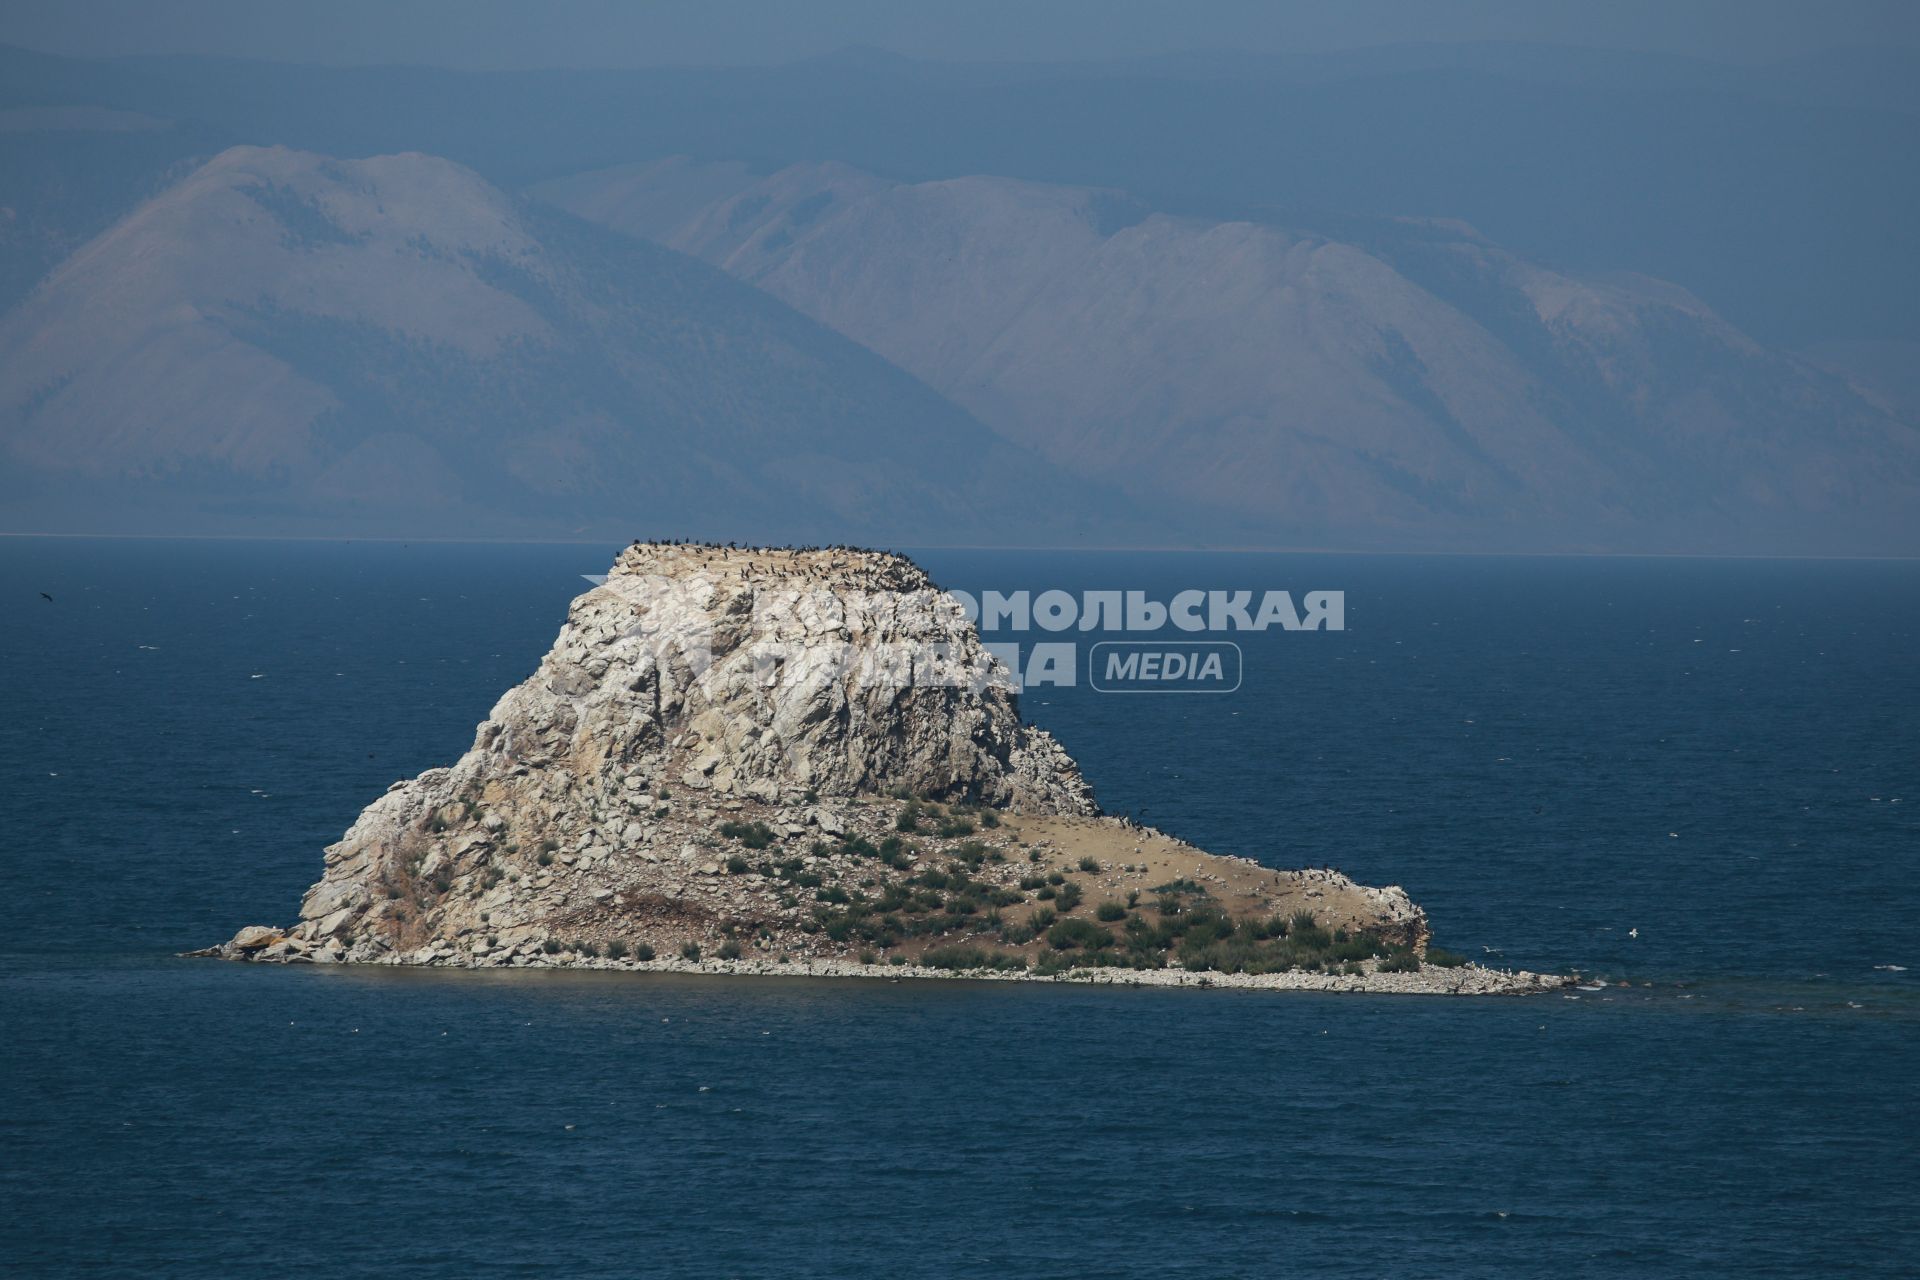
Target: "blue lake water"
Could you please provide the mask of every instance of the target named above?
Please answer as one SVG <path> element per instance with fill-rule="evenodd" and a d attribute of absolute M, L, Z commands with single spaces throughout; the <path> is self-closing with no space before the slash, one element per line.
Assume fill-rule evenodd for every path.
<path fill-rule="evenodd" d="M 0 1269 L 15 1275 L 183 1276 L 320 1266 L 329 1275 L 1237 1276 L 1912 1275 L 1920 1252 L 1920 661 L 1920 565 L 1894 563 L 921 552 L 938 581 L 971 590 L 1343 589 L 1346 632 L 1244 634 L 1245 682 L 1233 696 L 1141 697 L 1041 688 L 1024 705 L 1079 758 L 1104 802 L 1215 849 L 1407 886 L 1447 945 L 1500 964 L 1626 976 L 1636 985 L 1567 998 L 1481 1001 L 979 984 L 258 968 L 174 958 L 251 922 L 289 922 L 327 844 L 392 780 L 455 758 L 498 694 L 531 672 L 586 574 L 604 570 L 612 548 L 9 539 L 0 552 Z"/>

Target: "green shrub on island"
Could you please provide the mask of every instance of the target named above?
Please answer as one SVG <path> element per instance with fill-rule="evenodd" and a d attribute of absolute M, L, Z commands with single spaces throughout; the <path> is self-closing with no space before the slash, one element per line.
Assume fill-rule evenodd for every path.
<path fill-rule="evenodd" d="M 945 970 L 1017 970 L 1027 968 L 1026 958 L 1016 954 L 989 950 L 977 947 L 954 945 L 932 948 L 922 955 L 919 962 L 922 967 Z"/>
<path fill-rule="evenodd" d="M 683 946 L 680 953 L 683 959 L 696 963 L 701 960 L 701 946 L 696 942 L 689 942 Z"/>
<path fill-rule="evenodd" d="M 1415 969 L 1419 964 L 1405 944 L 1388 944 L 1371 933 L 1332 934 L 1316 925 L 1282 917 L 1236 920 L 1216 905 L 1200 904 L 1153 920 L 1137 915 L 1127 916 L 1117 938 L 1089 920 L 1050 921 L 1038 931 L 1069 944 L 1055 949 L 1078 951 L 1080 965 L 1156 969 L 1173 963 L 1191 971 L 1260 974 L 1292 971 L 1365 972 L 1369 961 L 1378 960 L 1383 971 L 1400 972 L 1411 958 Z"/>
<path fill-rule="evenodd" d="M 1118 902 L 1108 901 L 1100 904 L 1095 910 L 1096 918 L 1104 922 L 1117 922 L 1126 918 L 1128 914 L 1127 907 Z"/>
<path fill-rule="evenodd" d="M 1446 949 L 1429 946 L 1426 955 L 1426 963 L 1437 967 L 1452 968 L 1464 966 L 1467 962 L 1467 956 Z"/>
<path fill-rule="evenodd" d="M 1206 887 L 1190 879 L 1183 877 L 1158 886 L 1153 886 L 1149 891 L 1161 895 L 1208 897 L 1210 893 Z"/>
<path fill-rule="evenodd" d="M 727 821 L 720 828 L 720 834 L 726 838 L 739 840 L 749 848 L 758 850 L 770 847 L 778 838 L 776 833 L 765 822 L 758 821 L 747 823 L 736 821 Z"/>
<path fill-rule="evenodd" d="M 744 875 L 750 870 L 750 864 L 743 856 L 736 854 L 729 857 L 725 867 L 730 875 Z"/>
<path fill-rule="evenodd" d="M 652 962 L 655 958 L 655 950 L 650 944 L 640 943 L 633 947 L 633 956 L 636 961 L 643 962 Z"/>
<path fill-rule="evenodd" d="M 1089 854 L 1080 858 L 1078 862 L 1078 867 L 1083 873 L 1098 874 L 1102 868 L 1098 860 Z"/>
<path fill-rule="evenodd" d="M 722 944 L 715 953 L 720 960 L 738 960 L 742 954 L 742 947 L 738 941 L 730 939 Z"/>
<path fill-rule="evenodd" d="M 1097 950 L 1113 945 L 1114 937 L 1109 931 L 1086 919 L 1066 919 L 1055 924 L 1046 931 L 1046 939 L 1049 945 L 1057 950 L 1080 949 Z"/>
<path fill-rule="evenodd" d="M 882 857 L 882 850 L 863 837 L 856 835 L 843 839 L 837 849 L 846 856 L 867 859 L 876 859 Z M 823 842 L 815 841 L 811 851 L 816 857 L 829 855 L 834 850 Z"/>

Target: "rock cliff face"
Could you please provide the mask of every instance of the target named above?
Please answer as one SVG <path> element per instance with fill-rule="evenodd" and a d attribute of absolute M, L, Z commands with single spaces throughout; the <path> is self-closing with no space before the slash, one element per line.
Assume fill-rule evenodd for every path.
<path fill-rule="evenodd" d="M 537 672 L 498 701 L 460 761 L 393 785 L 332 848 L 292 930 L 252 925 L 215 952 L 244 959 L 479 965 L 728 966 L 909 963 L 1004 972 L 1083 959 L 1104 967 L 1161 968 L 1205 920 L 1209 938 L 1248 918 L 1325 973 L 1336 938 L 1348 940 L 1350 978 L 1395 957 L 1417 977 L 1426 919 L 1400 889 L 1366 889 L 1333 872 L 1277 872 L 1245 859 L 1213 857 L 1156 831 L 1101 816 L 1073 760 L 1045 731 L 1020 723 L 1015 695 L 953 600 L 904 557 L 849 549 L 759 550 L 639 543 L 622 553 L 605 581 L 580 597 Z"/>

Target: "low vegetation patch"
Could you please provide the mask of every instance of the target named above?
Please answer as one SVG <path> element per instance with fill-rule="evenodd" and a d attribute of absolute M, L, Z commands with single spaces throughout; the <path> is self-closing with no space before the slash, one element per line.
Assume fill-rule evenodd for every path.
<path fill-rule="evenodd" d="M 921 967 L 945 970 L 1018 970 L 1027 968 L 1026 958 L 1018 954 L 969 946 L 953 945 L 929 949 L 920 958 Z"/>
<path fill-rule="evenodd" d="M 1110 931 L 1089 920 L 1074 918 L 1060 921 L 1046 930 L 1046 939 L 1049 945 L 1057 950 L 1083 949 L 1096 950 L 1111 947 L 1115 940 Z"/>
<path fill-rule="evenodd" d="M 775 843 L 778 835 L 762 821 L 747 823 L 736 821 L 727 821 L 720 828 L 720 834 L 725 838 L 738 840 L 752 850 L 766 849 Z"/>

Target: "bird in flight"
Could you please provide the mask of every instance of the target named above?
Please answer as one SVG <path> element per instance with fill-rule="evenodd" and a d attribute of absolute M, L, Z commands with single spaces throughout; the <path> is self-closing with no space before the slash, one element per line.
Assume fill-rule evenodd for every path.
<path fill-rule="evenodd" d="M 47 592 L 42 591 L 38 594 L 45 600 L 50 603 L 54 602 L 54 598 Z"/>

